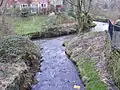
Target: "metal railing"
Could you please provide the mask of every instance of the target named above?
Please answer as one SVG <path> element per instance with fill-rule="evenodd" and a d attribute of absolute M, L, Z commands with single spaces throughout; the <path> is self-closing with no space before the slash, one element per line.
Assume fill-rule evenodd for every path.
<path fill-rule="evenodd" d="M 120 49 L 120 26 L 116 25 L 113 25 L 109 19 L 109 27 L 108 32 L 109 32 L 112 44 L 112 47 Z"/>

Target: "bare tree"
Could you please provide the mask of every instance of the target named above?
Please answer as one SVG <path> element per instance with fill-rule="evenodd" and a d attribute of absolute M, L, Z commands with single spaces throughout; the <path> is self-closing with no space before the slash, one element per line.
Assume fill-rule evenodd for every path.
<path fill-rule="evenodd" d="M 90 21 L 89 22 L 90 18 L 89 13 L 91 6 L 91 4 L 92 0 L 75 0 L 77 1 L 73 0 L 66 0 L 67 2 L 75 7 L 76 7 L 77 11 L 76 12 L 76 16 L 78 24 L 79 33 L 83 32 L 87 29 L 89 29 L 85 27 L 89 27 Z"/>
<path fill-rule="evenodd" d="M 7 26 L 5 24 L 5 15 L 7 7 L 8 0 L 0 0 L 0 33 L 5 34 L 7 33 Z"/>
<path fill-rule="evenodd" d="M 0 4 L 0 8 L 2 6 L 3 2 L 3 0 L 1 0 Z"/>

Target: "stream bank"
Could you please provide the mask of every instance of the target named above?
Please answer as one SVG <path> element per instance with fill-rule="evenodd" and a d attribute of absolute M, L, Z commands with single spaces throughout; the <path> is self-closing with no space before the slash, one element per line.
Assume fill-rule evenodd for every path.
<path fill-rule="evenodd" d="M 35 84 L 35 80 L 36 81 L 34 77 L 35 73 L 39 71 L 40 69 L 40 52 L 38 47 L 31 41 L 27 38 L 21 36 L 15 35 L 10 35 L 5 37 L 0 40 L 0 90 L 30 90 L 32 84 Z"/>
<path fill-rule="evenodd" d="M 86 33 L 83 35 L 74 37 L 73 39 L 65 43 L 66 50 L 66 53 L 73 62 L 75 62 L 75 63 L 78 68 L 79 73 L 80 71 L 80 75 L 85 85 L 86 89 L 87 90 L 120 90 L 117 87 L 115 81 L 114 83 L 114 78 L 112 78 L 110 72 L 109 74 L 109 69 L 112 67 L 118 67 L 116 66 L 117 65 L 113 66 L 113 64 L 117 63 L 115 59 L 115 58 L 110 60 L 110 58 L 114 58 L 113 57 L 113 56 L 111 57 L 111 45 L 109 35 L 107 31 L 103 31 L 99 32 L 92 32 Z M 108 61 L 110 66 L 111 64 L 110 68 L 108 66 Z M 116 69 L 115 70 L 113 69 L 114 73 Z M 118 78 L 117 80 L 119 81 Z M 119 70 L 118 68 L 117 70 Z"/>

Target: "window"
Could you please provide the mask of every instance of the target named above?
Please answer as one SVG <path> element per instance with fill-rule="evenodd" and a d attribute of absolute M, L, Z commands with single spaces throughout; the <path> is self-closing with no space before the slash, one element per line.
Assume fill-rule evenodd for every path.
<path fill-rule="evenodd" d="M 41 4 L 42 7 L 44 7 L 44 4 Z"/>
<path fill-rule="evenodd" d="M 23 4 L 22 3 L 21 8 L 25 8 L 29 6 L 27 4 Z"/>
<path fill-rule="evenodd" d="M 41 7 L 45 8 L 46 6 L 46 4 L 41 4 Z"/>
<path fill-rule="evenodd" d="M 44 7 L 46 7 L 46 4 L 44 4 Z"/>

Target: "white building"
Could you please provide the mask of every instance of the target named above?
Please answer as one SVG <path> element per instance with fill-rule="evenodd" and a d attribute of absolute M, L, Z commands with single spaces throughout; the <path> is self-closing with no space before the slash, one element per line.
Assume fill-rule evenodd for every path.
<path fill-rule="evenodd" d="M 50 4 L 55 5 L 53 6 L 59 5 L 63 5 L 63 0 L 50 0 Z"/>

